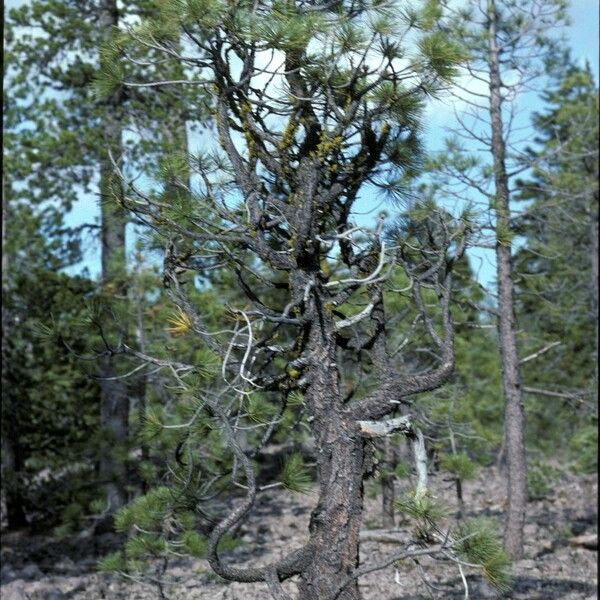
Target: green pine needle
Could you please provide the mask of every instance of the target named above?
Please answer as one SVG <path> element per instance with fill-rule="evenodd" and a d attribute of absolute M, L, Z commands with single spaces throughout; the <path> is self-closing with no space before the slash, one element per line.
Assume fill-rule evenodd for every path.
<path fill-rule="evenodd" d="M 398 510 L 418 520 L 430 524 L 434 524 L 447 514 L 447 509 L 428 494 L 427 492 L 418 496 L 414 492 L 410 492 L 394 503 Z"/>
<path fill-rule="evenodd" d="M 159 556 L 164 553 L 166 546 L 165 540 L 155 535 L 145 534 L 139 534 L 127 540 L 125 547 L 125 554 L 128 559 L 138 559 L 149 556 Z"/>
<path fill-rule="evenodd" d="M 304 395 L 300 392 L 296 390 L 290 392 L 287 398 L 287 407 L 296 407 L 304 405 Z"/>
<path fill-rule="evenodd" d="M 98 571 L 105 572 L 118 572 L 126 570 L 126 563 L 124 559 L 122 551 L 116 551 L 105 556 L 98 560 L 96 567 Z"/>
<path fill-rule="evenodd" d="M 182 541 L 187 552 L 193 556 L 198 558 L 202 558 L 206 557 L 208 546 L 206 538 L 194 531 L 186 531 L 182 537 Z"/>
<path fill-rule="evenodd" d="M 291 491 L 301 493 L 308 493 L 312 482 L 309 471 L 305 465 L 304 460 L 301 454 L 295 453 L 290 456 L 286 462 L 280 475 L 279 479 L 285 488 Z"/>
<path fill-rule="evenodd" d="M 162 486 L 151 490 L 146 494 L 137 498 L 131 503 L 117 512 L 115 516 L 115 530 L 122 532 L 126 532 L 134 525 L 138 526 L 142 529 L 149 531 L 157 531 L 161 530 L 164 517 L 171 508 L 172 500 L 172 493 L 168 487 Z"/>
<path fill-rule="evenodd" d="M 49 324 L 47 324 L 39 320 L 34 320 L 31 326 L 33 335 L 38 339 L 43 342 L 54 342 L 57 338 L 57 328 L 56 324 L 52 315 L 51 316 L 51 320 Z"/>
<path fill-rule="evenodd" d="M 276 407 L 267 401 L 258 394 L 254 394 L 248 399 L 247 410 L 248 417 L 254 422 L 261 424 L 267 423 L 272 419 L 276 412 Z"/>
<path fill-rule="evenodd" d="M 159 416 L 156 411 L 150 408 L 144 414 L 141 419 L 142 427 L 140 431 L 140 436 L 142 440 L 147 442 L 150 441 L 159 435 L 163 429 L 163 425 Z"/>
<path fill-rule="evenodd" d="M 441 457 L 440 464 L 443 469 L 451 473 L 461 480 L 464 481 L 470 480 L 474 478 L 476 471 L 476 464 L 470 459 L 466 453 L 458 453 L 460 454 L 444 455 Z"/>
<path fill-rule="evenodd" d="M 500 537 L 493 523 L 485 519 L 474 519 L 465 522 L 460 527 L 457 534 L 459 541 L 454 547 L 455 551 L 469 562 L 481 565 L 485 576 L 498 590 L 505 591 L 510 589 L 512 578 L 510 570 L 511 562 L 510 556 L 503 548 Z"/>

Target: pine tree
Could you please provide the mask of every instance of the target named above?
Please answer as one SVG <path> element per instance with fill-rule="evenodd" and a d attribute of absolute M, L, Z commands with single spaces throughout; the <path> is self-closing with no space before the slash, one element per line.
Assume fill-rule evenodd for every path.
<path fill-rule="evenodd" d="M 101 278 L 105 296 L 117 304 L 125 304 L 128 296 L 125 236 L 127 225 L 127 213 L 112 197 L 119 194 L 120 180 L 114 176 L 113 160 L 124 172 L 134 164 L 155 164 L 167 146 L 171 153 L 174 144 L 180 144 L 179 152 L 187 152 L 186 122 L 200 119 L 202 100 L 192 94 L 185 94 L 187 115 L 181 112 L 183 94 L 178 96 L 168 89 L 151 97 L 142 90 L 126 90 L 117 86 L 100 99 L 90 85 L 98 69 L 113 69 L 116 63 L 108 56 L 98 51 L 100 45 L 119 38 L 118 29 L 156 10 L 156 2 L 145 0 L 120 6 L 113 0 L 98 3 L 67 0 L 35 0 L 10 10 L 7 21 L 7 57 L 6 82 L 10 96 L 16 153 L 21 153 L 20 167 L 11 179 L 18 182 L 18 197 L 39 206 L 54 202 L 67 212 L 84 194 L 96 193 L 101 211 L 100 225 L 84 224 L 83 229 L 100 230 Z M 106 484 L 107 502 L 112 511 L 127 501 L 127 467 L 123 459 L 128 440 L 129 397 L 132 392 L 120 378 L 123 366 L 108 352 L 97 361 L 102 384 L 99 404 L 102 424 L 112 441 L 101 454 L 100 473 Z M 123 318 L 113 337 L 128 329 L 126 309 L 115 307 Z M 166 73 L 173 66 L 164 61 L 155 67 Z M 152 51 L 141 57 L 146 64 L 153 64 Z M 121 158 L 127 148 L 127 163 Z"/>
<path fill-rule="evenodd" d="M 145 21 L 104 51 L 133 60 L 151 47 L 181 61 L 187 85 L 202 86 L 210 92 L 217 141 L 206 153 L 192 157 L 187 168 L 174 169 L 175 184 L 182 184 L 188 168 L 197 175 L 196 190 L 182 197 L 147 194 L 130 184 L 122 203 L 165 239 L 164 279 L 176 308 L 172 313 L 170 333 L 177 336 L 194 335 L 198 347 L 219 361 L 220 385 L 206 385 L 199 363 L 162 356 L 141 355 L 125 344 L 114 350 L 169 370 L 178 390 L 195 399 L 188 421 L 167 425 L 156 412 L 147 415 L 148 431 L 157 434 L 166 428 L 181 435 L 170 489 L 159 488 L 146 494 L 151 510 L 122 511 L 124 529 L 143 513 L 159 521 L 146 525 L 153 532 L 162 518 L 170 520 L 166 543 L 193 542 L 189 522 L 176 516 L 176 508 L 202 507 L 211 494 L 193 451 L 199 436 L 222 449 L 222 467 L 233 460 L 233 468 L 209 478 L 218 491 L 245 490 L 231 511 L 206 505 L 212 523 L 205 553 L 213 570 L 227 580 L 265 581 L 274 597 L 283 597 L 281 581 L 299 573 L 301 594 L 306 598 L 358 598 L 358 547 L 362 502 L 362 482 L 367 466 L 365 437 L 408 427 L 406 417 L 381 421 L 411 396 L 443 385 L 453 370 L 453 329 L 450 315 L 451 271 L 465 247 L 465 228 L 428 202 L 415 207 L 424 236 L 402 226 L 386 228 L 384 215 L 374 229 L 352 226 L 352 204 L 368 181 L 387 190 L 398 189 L 419 170 L 419 113 L 425 98 L 447 84 L 461 55 L 459 49 L 430 28 L 429 9 L 406 12 L 400 21 L 392 3 L 319 5 L 303 3 L 202 2 L 163 2 L 158 18 Z M 260 491 L 254 459 L 286 417 L 287 402 L 300 395 L 301 419 L 315 441 L 319 502 L 312 514 L 308 543 L 263 568 L 228 565 L 219 551 L 221 539 L 249 514 Z M 403 270 L 429 343 L 437 350 L 441 360 L 422 373 L 396 372 L 386 328 L 386 299 L 397 293 L 386 282 Z M 182 267 L 198 270 L 201 263 L 204 269 L 236 272 L 248 306 L 226 306 L 214 316 L 197 304 L 189 279 L 181 279 Z M 96 84 L 105 91 L 115 87 L 159 89 L 173 83 L 152 73 L 124 79 L 111 68 Z M 374 375 L 366 385 L 359 379 L 341 386 L 342 362 L 360 352 Z M 299 457 L 291 456 L 279 481 L 290 489 L 302 491 L 308 483 L 306 467 Z M 281 295 L 272 306 L 261 295 L 263 286 L 273 286 Z M 130 556 L 152 549 L 156 540 L 138 539 Z M 401 37 L 414 34 L 418 37 L 411 49 L 401 47 Z M 431 298 L 439 308 L 434 317 L 428 307 Z"/>
<path fill-rule="evenodd" d="M 505 532 L 505 548 L 516 558 L 522 557 L 523 548 L 523 527 L 526 509 L 526 484 L 525 421 L 521 371 L 515 311 L 515 275 L 512 253 L 514 240 L 513 178 L 525 168 L 520 160 L 524 148 L 519 148 L 515 134 L 519 99 L 529 88 L 531 82 L 544 75 L 545 63 L 555 59 L 557 43 L 554 29 L 565 21 L 566 4 L 561 0 L 516 2 L 512 0 L 474 1 L 451 9 L 453 17 L 439 26 L 452 39 L 461 40 L 469 54 L 464 80 L 456 86 L 466 108 L 459 116 L 454 138 L 448 141 L 446 151 L 434 165 L 440 172 L 442 180 L 453 182 L 452 195 L 479 195 L 490 208 L 484 213 L 479 237 L 484 246 L 494 249 L 496 262 L 498 340 L 502 367 L 502 383 L 505 406 L 503 447 L 506 455 L 508 505 Z M 472 147 L 466 148 L 458 140 L 459 136 L 468 139 Z M 484 151 L 489 158 L 483 161 L 475 149 Z M 482 83 L 485 90 L 476 89 Z"/>
<path fill-rule="evenodd" d="M 557 439 L 562 447 L 567 430 L 572 436 L 595 429 L 597 377 L 597 339 L 589 335 L 590 330 L 598 330 L 597 284 L 598 194 L 598 89 L 589 68 L 575 67 L 568 56 L 552 67 L 553 83 L 543 97 L 547 109 L 534 115 L 533 121 L 536 132 L 536 146 L 529 149 L 529 160 L 534 163 L 533 178 L 519 182 L 521 199 L 525 202 L 516 229 L 526 241 L 515 256 L 517 270 L 518 312 L 521 324 L 533 338 L 532 348 L 545 348 L 560 341 L 560 347 L 544 361 L 529 361 L 524 367 L 528 385 L 524 390 L 532 395 L 531 417 L 534 436 L 542 430 L 556 432 L 549 440 L 548 450 L 556 451 Z M 582 455 L 592 456 L 593 435 Z M 547 397 L 562 399 L 562 404 L 548 406 Z M 566 238 L 569 242 L 569 253 L 564 252 Z M 586 468 L 593 468 L 593 460 Z"/>

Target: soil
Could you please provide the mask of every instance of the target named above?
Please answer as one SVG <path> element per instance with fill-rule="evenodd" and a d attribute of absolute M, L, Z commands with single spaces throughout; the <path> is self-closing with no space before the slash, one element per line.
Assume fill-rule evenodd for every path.
<path fill-rule="evenodd" d="M 559 481 L 545 498 L 529 503 L 525 529 L 525 558 L 513 565 L 514 583 L 512 590 L 501 597 L 475 568 L 464 568 L 471 599 L 503 598 L 538 600 L 592 600 L 597 598 L 597 539 L 597 475 L 578 476 L 570 475 Z M 156 585 L 95 571 L 97 558 L 112 550 L 119 541 L 113 534 L 64 540 L 18 532 L 3 534 L 1 550 L 0 594 L 3 600 L 148 600 L 162 597 Z M 260 565 L 299 546 L 304 540 L 311 509 L 316 501 L 316 493 L 301 495 L 271 488 L 261 496 L 251 521 L 240 530 L 241 544 L 227 555 L 228 560 L 239 565 Z M 364 600 L 460 599 L 468 597 L 456 566 L 421 557 L 418 564 L 405 560 L 396 571 L 394 565 L 366 575 L 359 580 Z M 211 573 L 207 561 L 193 558 L 178 558 L 170 561 L 164 575 L 164 598 L 171 600 L 271 600 L 265 584 L 227 583 Z M 504 479 L 494 467 L 481 470 L 476 480 L 463 484 L 467 517 L 482 516 L 496 519 L 501 529 L 504 510 Z M 402 541 L 411 539 L 414 532 L 410 524 L 399 517 L 394 532 L 401 544 L 364 541 L 361 545 L 361 563 L 368 565 L 379 563 L 403 550 Z M 431 492 L 454 511 L 456 505 L 453 482 L 440 474 L 430 477 Z M 381 497 L 367 497 L 363 531 L 379 529 L 381 520 Z M 298 598 L 293 578 L 283 584 L 290 598 Z M 397 480 L 397 494 L 410 488 L 410 480 Z M 369 484 L 370 492 L 377 492 L 376 484 Z"/>

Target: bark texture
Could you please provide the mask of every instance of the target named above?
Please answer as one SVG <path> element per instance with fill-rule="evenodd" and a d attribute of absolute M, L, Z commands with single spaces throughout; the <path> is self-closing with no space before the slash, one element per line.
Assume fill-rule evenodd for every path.
<path fill-rule="evenodd" d="M 105 484 L 107 506 L 110 514 L 127 503 L 127 468 L 125 462 L 116 457 L 110 450 L 114 448 L 122 448 L 126 445 L 128 436 L 129 397 L 126 383 L 121 380 L 109 379 L 119 375 L 113 356 L 102 357 L 99 366 L 101 381 L 101 425 L 110 438 L 110 442 L 100 462 L 100 477 Z M 125 296 L 126 290 L 122 275 L 125 267 L 125 233 L 126 221 L 125 212 L 115 200 L 115 194 L 122 194 L 121 183 L 113 172 L 113 165 L 107 155 L 100 161 L 101 245 L 102 283 L 106 294 L 110 296 Z M 102 127 L 106 142 L 116 161 L 120 158 L 122 132 L 121 115 L 122 93 L 118 90 L 105 102 Z M 119 14 L 116 0 L 104 0 L 101 5 L 101 10 L 98 24 L 105 37 L 111 36 L 113 28 L 119 24 Z"/>
<path fill-rule="evenodd" d="M 335 338 L 332 323 L 314 327 L 311 333 L 312 357 L 311 382 L 307 394 L 307 404 L 314 418 L 313 425 L 318 450 L 317 459 L 317 476 L 320 492 L 318 504 L 312 513 L 309 528 L 314 549 L 313 558 L 308 568 L 303 572 L 299 589 L 301 598 L 308 600 L 324 600 L 335 597 L 340 587 L 357 568 L 359 563 L 359 539 L 363 502 L 364 443 L 353 420 L 344 418 L 335 357 Z M 340 600 L 358 600 L 360 596 L 357 581 L 353 580 L 339 596 Z"/>
<path fill-rule="evenodd" d="M 394 473 L 394 468 L 396 463 L 394 450 L 390 439 L 387 436 L 383 441 L 383 473 L 381 477 L 382 495 L 382 526 L 385 528 L 393 528 L 395 525 L 394 503 L 395 499 Z"/>
<path fill-rule="evenodd" d="M 505 401 L 505 444 L 506 448 L 508 508 L 504 534 L 505 549 L 517 560 L 523 555 L 523 531 L 527 499 L 526 492 L 526 460 L 524 440 L 524 412 L 517 347 L 514 302 L 514 287 L 511 251 L 508 177 L 505 164 L 505 141 L 503 133 L 501 76 L 496 26 L 497 14 L 494 0 L 488 0 L 488 27 L 490 90 L 490 114 L 492 133 L 492 148 L 495 184 L 496 244 L 500 353 L 501 357 L 503 390 Z"/>
<path fill-rule="evenodd" d="M 598 201 L 598 190 L 595 190 L 593 197 L 590 233 L 591 235 L 591 259 L 592 271 L 591 294 L 592 316 L 595 332 L 595 356 L 596 360 L 595 365 L 596 403 L 598 399 L 598 362 L 599 332 L 599 305 L 598 296 L 599 292 L 598 288 L 599 284 L 599 224 Z"/>
<path fill-rule="evenodd" d="M 19 486 L 20 473 L 24 465 L 19 439 L 18 419 L 16 413 L 16 407 L 12 406 L 10 394 L 3 394 L 2 407 L 2 419 L 3 423 L 2 440 L 2 482 L 7 514 L 8 529 L 17 529 L 26 525 L 26 521 Z M 8 199 L 6 195 L 6 183 L 3 175 L 2 196 L 2 282 L 4 291 L 8 283 L 9 256 L 6 244 L 6 224 L 8 216 Z M 2 332 L 2 372 L 4 377 L 9 371 L 7 362 L 8 356 L 8 346 L 10 335 L 10 315 L 3 301 L 1 314 Z"/>

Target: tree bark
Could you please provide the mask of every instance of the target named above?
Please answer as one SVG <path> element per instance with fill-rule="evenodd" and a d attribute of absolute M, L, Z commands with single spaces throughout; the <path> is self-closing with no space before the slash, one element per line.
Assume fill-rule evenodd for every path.
<path fill-rule="evenodd" d="M 591 261 L 592 271 L 591 294 L 592 316 L 595 333 L 595 368 L 596 404 L 598 399 L 598 359 L 599 333 L 599 303 L 598 296 L 599 292 L 598 288 L 599 282 L 599 224 L 598 201 L 598 190 L 596 189 L 593 194 L 591 222 L 590 232 L 591 236 Z"/>
<path fill-rule="evenodd" d="M 510 234 L 509 191 L 505 160 L 505 143 L 503 131 L 500 65 L 496 26 L 497 14 L 494 0 L 488 0 L 488 21 L 490 112 L 492 135 L 492 149 L 495 181 L 496 245 L 500 350 L 502 366 L 502 378 L 505 401 L 505 439 L 507 466 L 507 487 L 508 505 L 504 536 L 505 549 L 517 560 L 523 555 L 523 530 L 526 507 L 526 459 L 524 441 L 524 412 L 516 338 L 516 330 L 514 304 L 514 289 Z"/>
<path fill-rule="evenodd" d="M 113 172 L 113 166 L 108 156 L 109 147 L 115 160 L 119 162 L 122 149 L 122 129 L 121 116 L 122 94 L 119 89 L 105 102 L 102 123 L 107 151 L 100 166 L 101 244 L 102 282 L 104 290 L 112 295 L 125 296 L 127 291 L 123 276 L 125 269 L 125 237 L 126 219 L 125 212 L 114 196 L 122 194 L 121 184 Z M 113 357 L 107 356 L 101 359 L 99 366 L 101 381 L 101 425 L 110 438 L 110 443 L 105 449 L 100 461 L 100 476 L 105 485 L 106 501 L 110 514 L 127 503 L 127 467 L 122 457 L 115 456 L 114 449 L 125 449 L 128 437 L 129 400 L 127 386 L 123 380 L 110 380 L 119 374 Z M 119 16 L 116 0 L 104 0 L 101 5 L 101 10 L 98 25 L 105 39 L 110 39 L 114 27 L 118 26 Z"/>
<path fill-rule="evenodd" d="M 357 435 L 350 432 L 346 424 L 340 422 L 339 426 L 334 426 L 332 421 L 325 436 L 329 439 L 319 458 L 319 481 L 321 493 L 318 505 L 311 515 L 310 530 L 314 547 L 313 559 L 310 565 L 303 573 L 299 587 L 302 600 L 326 600 L 334 598 L 339 588 L 359 566 L 359 538 L 363 506 L 363 479 L 364 441 Z M 339 596 L 340 600 L 358 600 L 360 596 L 357 582 L 355 581 L 346 587 Z"/>
<path fill-rule="evenodd" d="M 309 388 L 306 395 L 307 405 L 313 419 L 313 430 L 318 450 L 317 459 L 317 478 L 320 490 L 319 501 L 312 513 L 309 528 L 314 549 L 312 562 L 302 574 L 299 586 L 300 596 L 303 600 L 327 600 L 337 597 L 341 600 L 358 600 L 360 596 L 357 581 L 353 581 L 336 597 L 339 588 L 357 568 L 359 563 L 359 539 L 363 506 L 364 442 L 353 419 L 344 417 L 343 408 L 339 387 L 339 376 L 335 359 L 335 339 L 332 323 L 322 323 L 311 331 L 312 365 Z"/>
<path fill-rule="evenodd" d="M 395 526 L 394 503 L 395 499 L 394 472 L 394 468 L 396 463 L 395 456 L 391 441 L 388 436 L 383 439 L 383 473 L 381 478 L 382 494 L 382 526 L 385 528 L 392 528 Z"/>
<path fill-rule="evenodd" d="M 16 413 L 17 407 L 12 405 L 11 393 L 3 394 L 2 411 L 3 430 L 2 435 L 2 481 L 7 514 L 8 529 L 18 529 L 26 526 L 26 521 L 20 489 L 20 473 L 23 467 L 23 458 L 19 440 L 19 421 Z M 7 232 L 6 227 L 8 216 L 8 199 L 6 193 L 6 182 L 3 173 L 2 184 L 2 276 L 3 293 L 7 292 L 9 262 L 8 249 L 6 245 Z M 9 369 L 8 358 L 8 342 L 10 334 L 10 317 L 6 306 L 3 301 L 1 312 L 2 336 L 2 370 L 3 376 L 7 374 Z"/>

